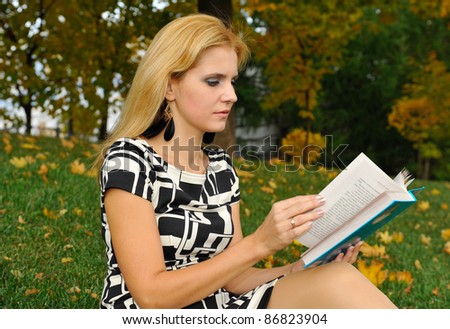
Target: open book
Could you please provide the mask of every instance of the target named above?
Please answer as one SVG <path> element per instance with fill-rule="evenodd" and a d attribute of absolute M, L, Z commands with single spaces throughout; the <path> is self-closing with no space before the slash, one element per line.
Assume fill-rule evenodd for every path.
<path fill-rule="evenodd" d="M 314 222 L 310 231 L 297 238 L 298 242 L 309 248 L 301 257 L 305 264 L 305 268 L 312 265 L 318 265 L 331 261 L 341 252 L 360 241 L 363 240 L 388 222 L 411 205 L 416 202 L 415 194 L 423 188 L 408 191 L 407 187 L 414 180 L 405 168 L 393 179 L 389 176 L 365 155 L 361 153 L 336 177 L 319 194 L 327 200 L 324 205 L 320 207 L 326 214 Z"/>

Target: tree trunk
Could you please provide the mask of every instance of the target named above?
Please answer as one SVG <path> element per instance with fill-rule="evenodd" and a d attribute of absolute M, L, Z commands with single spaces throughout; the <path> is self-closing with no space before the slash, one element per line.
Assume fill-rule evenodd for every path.
<path fill-rule="evenodd" d="M 198 0 L 198 12 L 208 14 L 219 18 L 227 25 L 229 26 L 231 22 L 232 18 L 232 0 L 223 0 L 219 1 L 209 0 Z M 217 133 L 215 139 L 212 144 L 220 147 L 227 151 L 231 156 L 235 147 L 236 143 L 236 117 L 234 109 L 230 114 L 228 118 L 227 124 L 223 132 Z"/>
<path fill-rule="evenodd" d="M 232 18 L 232 0 L 222 0 L 218 1 L 214 0 L 198 0 L 198 12 L 208 14 L 220 18 L 225 24 L 230 25 Z"/>
<path fill-rule="evenodd" d="M 104 105 L 102 109 L 99 111 L 101 111 L 100 116 L 101 114 L 101 122 L 100 124 L 98 136 L 97 136 L 99 141 L 102 141 L 106 139 L 108 134 L 107 128 L 107 124 L 109 115 L 109 110 L 108 112 L 109 106 L 109 99 L 110 91 L 111 90 L 107 89 L 104 92 Z"/>
<path fill-rule="evenodd" d="M 26 120 L 26 135 L 31 135 L 31 131 L 32 127 L 31 123 L 32 117 L 32 107 L 31 102 L 29 102 L 25 104 L 21 104 L 25 112 Z"/>

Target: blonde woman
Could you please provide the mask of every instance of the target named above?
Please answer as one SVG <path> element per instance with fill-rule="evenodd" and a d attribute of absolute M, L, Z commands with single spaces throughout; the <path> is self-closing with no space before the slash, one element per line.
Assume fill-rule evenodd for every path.
<path fill-rule="evenodd" d="M 249 50 L 242 39 L 214 17 L 200 14 L 176 19 L 167 25 L 156 35 L 138 68 L 119 120 L 104 146 L 104 150 L 97 160 L 100 175 L 102 223 L 108 264 L 101 304 L 101 308 L 390 308 L 396 306 L 351 265 L 358 255 L 359 246 L 355 246 L 329 264 L 304 270 L 302 261 L 273 269 L 258 269 L 254 267 L 257 262 L 290 244 L 294 238 L 307 231 L 322 214 L 315 209 L 326 200 L 314 195 L 298 196 L 275 203 L 261 225 L 254 233 L 243 237 L 239 214 L 239 181 L 230 159 L 223 150 L 208 150 L 201 146 L 211 142 L 214 133 L 222 131 L 232 107 L 237 100 L 233 85 L 249 55 Z"/>

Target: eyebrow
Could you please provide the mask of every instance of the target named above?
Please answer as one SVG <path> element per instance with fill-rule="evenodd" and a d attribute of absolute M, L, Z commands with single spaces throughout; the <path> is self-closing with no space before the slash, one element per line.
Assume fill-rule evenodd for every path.
<path fill-rule="evenodd" d="M 210 74 L 206 74 L 207 77 L 211 77 L 226 78 L 227 76 L 226 74 L 218 73 L 214 73 Z M 237 79 L 239 78 L 239 74 L 236 74 L 236 75 L 231 78 L 233 79 Z"/>

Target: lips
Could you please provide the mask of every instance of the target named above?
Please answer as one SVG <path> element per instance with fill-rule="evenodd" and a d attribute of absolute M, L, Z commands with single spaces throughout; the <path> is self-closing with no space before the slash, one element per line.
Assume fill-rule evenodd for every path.
<path fill-rule="evenodd" d="M 214 114 L 224 117 L 227 117 L 229 115 L 230 111 L 231 110 L 224 110 L 222 111 L 214 112 Z"/>

